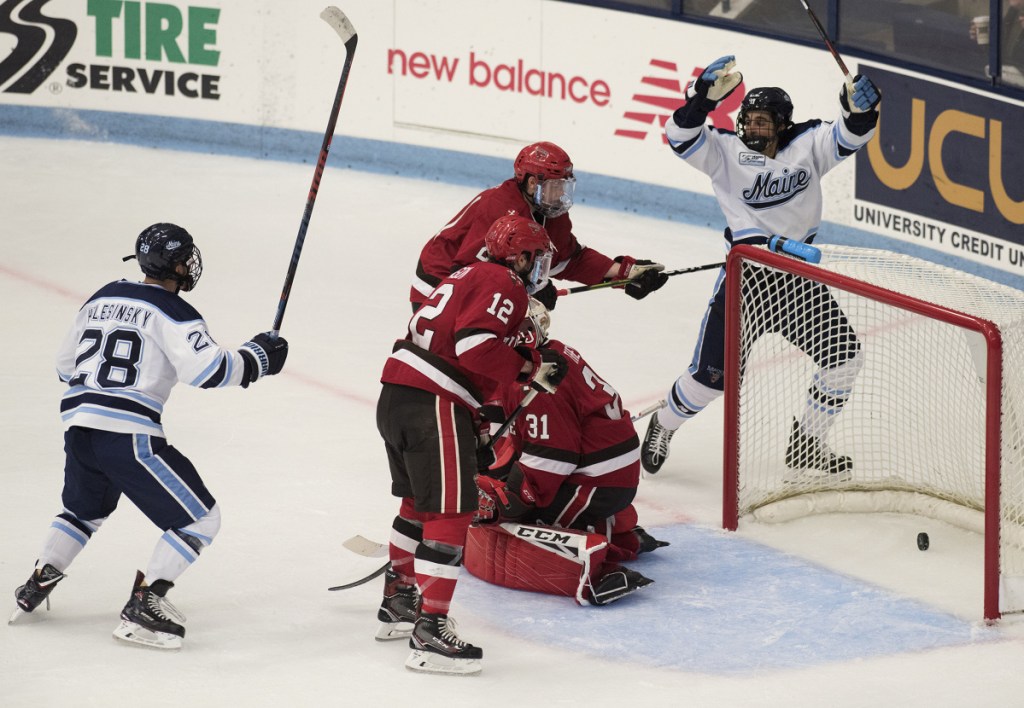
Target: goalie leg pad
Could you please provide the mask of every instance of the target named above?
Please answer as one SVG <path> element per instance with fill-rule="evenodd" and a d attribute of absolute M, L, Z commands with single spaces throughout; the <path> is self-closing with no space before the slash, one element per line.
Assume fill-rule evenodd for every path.
<path fill-rule="evenodd" d="M 465 550 L 465 566 L 470 573 L 488 582 L 510 588 L 573 597 L 580 604 L 587 603 L 593 583 L 605 573 L 605 558 L 608 546 L 606 538 L 602 535 L 567 529 L 528 525 L 508 522 L 494 525 L 475 525 L 470 527 Z"/>

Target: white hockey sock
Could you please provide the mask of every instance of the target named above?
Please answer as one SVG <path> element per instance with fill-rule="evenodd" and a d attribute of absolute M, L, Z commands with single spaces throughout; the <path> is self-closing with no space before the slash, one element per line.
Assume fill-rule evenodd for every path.
<path fill-rule="evenodd" d="M 863 358 L 859 355 L 836 367 L 819 369 L 815 374 L 808 392 L 807 406 L 801 418 L 800 425 L 804 433 L 809 436 L 819 438 L 823 437 L 834 422 L 837 414 L 841 412 L 852 393 L 855 380 L 863 364 Z"/>
<path fill-rule="evenodd" d="M 76 557 L 83 549 L 91 536 L 99 527 L 105 519 L 86 521 L 81 520 L 66 510 L 65 510 L 52 521 L 37 563 L 38 567 L 50 564 L 62 572 L 68 568 Z"/>
<path fill-rule="evenodd" d="M 687 372 L 680 376 L 675 382 L 666 399 L 667 405 L 657 412 L 659 424 L 669 430 L 676 430 L 685 422 L 699 413 L 712 401 L 721 396 L 723 392 L 708 387 L 698 382 Z"/>
<path fill-rule="evenodd" d="M 159 579 L 174 582 L 198 557 L 203 548 L 211 544 L 220 527 L 221 520 L 219 508 L 216 504 L 205 516 L 189 525 L 178 529 L 172 529 L 165 532 L 158 541 L 148 565 L 145 575 L 148 584 Z"/>

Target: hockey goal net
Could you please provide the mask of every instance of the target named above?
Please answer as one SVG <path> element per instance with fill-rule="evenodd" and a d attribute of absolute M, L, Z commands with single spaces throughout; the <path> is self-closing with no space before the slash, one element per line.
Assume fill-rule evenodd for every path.
<path fill-rule="evenodd" d="M 925 515 L 984 533 L 984 617 L 989 620 L 1003 613 L 1024 611 L 1024 420 L 1024 293 L 950 268 L 893 252 L 823 245 L 821 263 L 813 265 L 757 247 L 738 246 L 728 255 L 727 274 L 724 526 L 735 531 L 739 516 L 750 515 L 763 520 L 786 520 L 814 513 L 890 511 Z M 842 391 L 828 391 L 830 362 L 815 361 L 781 319 L 813 309 L 816 341 L 827 341 L 843 330 L 842 316 L 855 333 L 858 362 Z M 825 398 L 822 389 L 837 396 L 824 402 L 831 416 L 818 430 L 826 451 L 850 465 L 803 471 L 788 455 L 797 420 Z M 823 290 L 839 305 L 838 310 L 819 306 Z"/>

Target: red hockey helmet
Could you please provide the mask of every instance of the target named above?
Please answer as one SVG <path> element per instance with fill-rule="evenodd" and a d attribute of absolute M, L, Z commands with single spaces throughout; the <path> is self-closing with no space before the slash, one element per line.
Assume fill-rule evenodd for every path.
<path fill-rule="evenodd" d="M 550 142 L 538 142 L 522 148 L 514 162 L 514 174 L 517 182 L 522 183 L 528 175 L 534 175 L 540 180 L 573 178 L 573 165 L 567 153 L 560 147 Z"/>
<path fill-rule="evenodd" d="M 528 273 L 520 273 L 529 285 L 535 285 L 547 278 L 553 246 L 544 227 L 529 218 L 514 214 L 501 216 L 492 224 L 485 237 L 485 245 L 491 258 L 512 268 L 520 255 L 527 254 L 530 259 L 530 267 Z"/>

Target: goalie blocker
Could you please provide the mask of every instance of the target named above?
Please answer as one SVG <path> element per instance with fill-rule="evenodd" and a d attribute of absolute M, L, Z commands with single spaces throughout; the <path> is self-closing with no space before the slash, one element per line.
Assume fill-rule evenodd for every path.
<path fill-rule="evenodd" d="M 497 524 L 474 524 L 469 529 L 464 554 L 464 565 L 471 574 L 488 582 L 510 588 L 572 597 L 580 604 L 606 605 L 654 582 L 639 573 L 605 561 L 608 548 L 607 538 L 599 534 L 567 529 L 505 522 Z"/>

